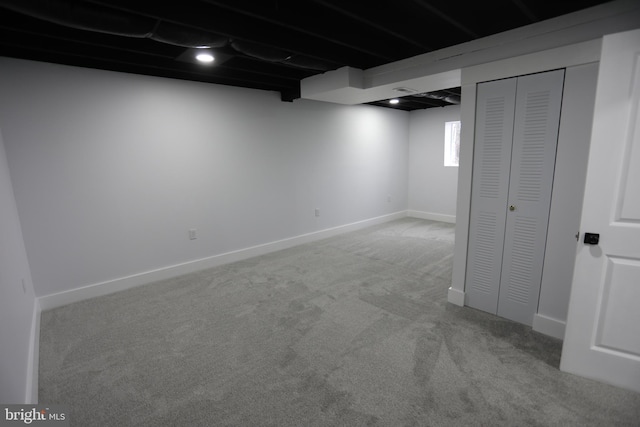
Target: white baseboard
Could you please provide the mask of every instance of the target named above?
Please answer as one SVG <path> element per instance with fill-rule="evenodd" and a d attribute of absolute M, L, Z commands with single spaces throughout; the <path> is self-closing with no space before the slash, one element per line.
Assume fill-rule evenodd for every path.
<path fill-rule="evenodd" d="M 133 275 L 86 286 L 38 298 L 40 310 L 46 310 L 88 299 L 113 293 L 156 281 L 170 278 L 258 256 L 299 245 L 319 240 L 393 220 L 407 217 L 407 211 L 398 212 L 344 225 L 301 235 L 205 258 L 162 268 Z"/>
<path fill-rule="evenodd" d="M 26 404 L 38 404 L 38 389 L 39 367 L 39 346 L 41 309 L 38 299 L 35 298 L 30 336 L 30 345 L 28 357 L 27 370 L 25 401 Z"/>
<path fill-rule="evenodd" d="M 465 296 L 465 295 L 464 291 L 461 291 L 452 287 L 450 287 L 448 291 L 448 302 L 459 306 L 464 306 Z"/>
<path fill-rule="evenodd" d="M 535 314 L 533 319 L 533 323 L 532 327 L 535 331 L 563 340 L 565 332 L 566 322 L 562 321 L 549 317 L 539 314 Z"/>
<path fill-rule="evenodd" d="M 451 223 L 455 224 L 456 220 L 456 216 L 454 215 L 441 214 L 414 210 L 409 210 L 407 216 L 415 218 Z"/>

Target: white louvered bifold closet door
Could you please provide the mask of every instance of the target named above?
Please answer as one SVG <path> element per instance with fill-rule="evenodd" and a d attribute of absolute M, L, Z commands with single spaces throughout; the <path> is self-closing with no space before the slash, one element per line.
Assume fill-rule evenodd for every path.
<path fill-rule="evenodd" d="M 477 89 L 476 123 L 472 183 L 472 196 L 465 293 L 466 305 L 495 314 L 497 309 L 502 262 L 507 203 L 515 107 L 516 86 L 517 78 L 478 84 Z"/>
<path fill-rule="evenodd" d="M 518 77 L 508 204 L 503 262 L 497 315 L 532 326 L 534 315 L 537 311 L 543 266 L 555 163 L 561 103 L 564 79 L 564 70 Z"/>
<path fill-rule="evenodd" d="M 555 71 L 478 84 L 476 128 L 469 249 L 466 287 L 467 305 L 531 326 L 537 309 L 542 273 L 555 162 L 564 75 L 564 70 Z"/>

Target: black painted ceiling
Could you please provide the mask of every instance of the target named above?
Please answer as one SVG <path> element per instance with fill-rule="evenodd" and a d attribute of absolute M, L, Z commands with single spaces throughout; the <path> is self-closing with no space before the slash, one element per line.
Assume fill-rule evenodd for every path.
<path fill-rule="evenodd" d="M 177 1 L 113 0 L 0 0 L 0 56 L 5 56 L 86 67 L 251 88 L 279 92 L 283 101 L 290 101 L 300 97 L 300 79 L 345 66 L 366 69 L 436 50 L 604 3 L 600 0 L 547 1 L 533 0 L 462 1 L 458 0 L 184 0 Z M 436 93 L 405 97 L 395 108 L 410 110 L 449 105 L 459 99 L 459 87 Z M 191 53 L 198 46 L 210 46 L 217 57 L 213 65 L 202 65 L 191 59 Z M 389 106 L 381 101 L 371 104 Z"/>

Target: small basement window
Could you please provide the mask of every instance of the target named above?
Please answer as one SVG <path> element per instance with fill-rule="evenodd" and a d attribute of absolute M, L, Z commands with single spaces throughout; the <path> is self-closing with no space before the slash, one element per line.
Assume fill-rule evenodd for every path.
<path fill-rule="evenodd" d="M 458 167 L 459 165 L 460 137 L 461 121 L 451 121 L 445 123 L 444 157 L 444 166 L 451 166 Z"/>

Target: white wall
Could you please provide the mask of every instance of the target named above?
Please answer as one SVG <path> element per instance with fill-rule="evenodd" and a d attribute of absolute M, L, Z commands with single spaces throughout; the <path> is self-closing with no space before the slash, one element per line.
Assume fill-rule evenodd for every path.
<path fill-rule="evenodd" d="M 303 100 L 283 104 L 276 93 L 0 58 L 0 121 L 37 296 L 54 294 L 291 237 L 405 210 L 407 205 L 408 113 L 368 106 L 342 106 Z M 187 229 L 197 228 L 199 238 L 189 241 Z M 320 208 L 320 217 L 314 217 L 314 208 Z"/>
<path fill-rule="evenodd" d="M 10 178 L 3 140 L 0 127 L 0 403 L 30 403 L 30 387 L 25 380 L 31 375 L 31 347 L 34 324 L 34 313 L 36 305 L 27 258 Z"/>
<path fill-rule="evenodd" d="M 410 113 L 409 150 L 409 172 L 408 205 L 410 215 L 426 218 L 455 222 L 458 178 L 458 167 L 444 167 L 444 143 L 445 121 L 460 121 L 460 105 L 453 105 L 446 107 L 414 111 Z"/>

